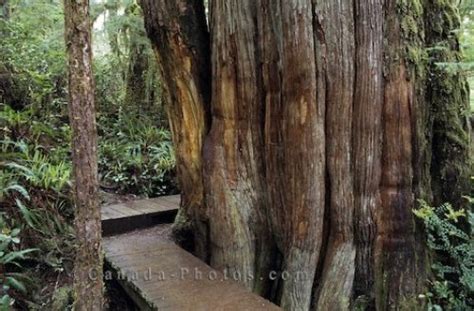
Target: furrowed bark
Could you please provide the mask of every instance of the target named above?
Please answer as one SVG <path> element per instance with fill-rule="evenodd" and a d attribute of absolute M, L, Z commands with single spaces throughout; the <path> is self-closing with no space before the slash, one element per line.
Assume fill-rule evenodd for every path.
<path fill-rule="evenodd" d="M 268 0 L 259 5 L 261 51 L 266 110 L 265 127 L 266 178 L 268 187 L 268 205 L 272 223 L 272 228 L 279 250 L 283 257 L 282 270 L 289 274 L 289 278 L 280 281 L 280 296 L 276 299 L 285 310 L 307 310 L 311 302 L 311 292 L 322 243 L 325 202 L 325 144 L 324 127 L 325 109 L 323 101 L 319 102 L 317 94 L 315 50 L 312 20 L 313 20 L 312 4 L 309 0 L 276 2 Z"/>
<path fill-rule="evenodd" d="M 175 223 L 175 233 L 184 239 L 192 240 L 195 253 L 204 260 L 208 258 L 208 231 L 206 210 L 204 200 L 204 190 L 202 174 L 202 150 L 203 142 L 209 126 L 209 109 L 211 88 L 210 77 L 210 54 L 209 37 L 203 3 L 198 1 L 188 0 L 141 0 L 141 5 L 144 13 L 146 30 L 155 50 L 163 81 L 164 91 L 177 161 L 177 169 L 181 193 L 181 207 Z"/>
<path fill-rule="evenodd" d="M 459 15 L 457 11 L 456 4 L 449 0 L 438 0 L 434 1 L 425 1 L 426 12 L 425 19 L 426 37 L 429 60 L 426 101 L 432 105 L 433 117 L 433 140 L 432 151 L 433 157 L 431 171 L 435 206 L 448 202 L 452 203 L 456 207 L 462 207 L 465 201 L 461 197 L 471 192 L 470 179 L 472 175 L 472 163 L 469 162 L 470 142 L 469 101 L 469 90 L 465 75 L 456 66 L 462 59 L 457 31 L 460 27 Z"/>
<path fill-rule="evenodd" d="M 413 2 L 403 3 L 393 0 L 387 0 L 385 8 L 385 17 L 386 21 L 385 32 L 386 43 L 385 50 L 385 82 L 383 116 L 382 174 L 380 187 L 381 197 L 381 206 L 376 210 L 377 228 L 377 236 L 375 244 L 375 280 L 376 306 L 378 310 L 396 309 L 413 307 L 416 303 L 416 297 L 422 290 L 420 283 L 424 277 L 424 267 L 420 266 L 417 256 L 417 242 L 415 236 L 415 224 L 412 211 L 415 206 L 414 184 L 413 180 L 414 174 L 413 164 L 416 156 L 414 152 L 413 142 L 417 139 L 416 125 L 414 118 L 418 102 L 416 87 L 416 67 L 411 64 L 407 52 L 417 48 L 416 43 L 406 39 L 413 38 L 419 35 L 418 31 L 423 31 L 415 28 L 405 28 L 409 25 L 413 26 L 417 20 L 422 19 L 422 7 Z"/>
<path fill-rule="evenodd" d="M 321 26 L 324 37 L 326 52 L 325 66 L 326 70 L 326 153 L 328 181 L 329 187 L 327 191 L 329 206 L 329 238 L 317 304 L 317 310 L 327 310 L 331 308 L 342 309 L 348 309 L 352 293 L 356 250 L 354 243 L 353 225 L 354 219 L 353 179 L 352 170 L 352 128 L 354 84 L 355 71 L 354 67 L 355 49 L 354 16 L 354 2 L 349 1 L 327 1 L 316 4 L 317 14 L 322 17 Z"/>
<path fill-rule="evenodd" d="M 338 1 L 292 0 L 287 1 L 215 0 L 210 2 L 212 67 L 208 59 L 209 47 L 203 48 L 199 36 L 206 23 L 187 23 L 197 11 L 195 2 L 180 0 L 178 5 L 169 0 L 143 0 L 150 11 L 148 32 L 154 42 L 172 107 L 170 114 L 181 167 L 179 173 L 185 197 L 198 192 L 196 204 L 185 204 L 184 213 L 195 225 L 190 228 L 213 267 L 235 271 L 247 287 L 259 293 L 267 293 L 268 286 L 272 286 L 271 297 L 286 310 L 345 310 L 351 308 L 365 308 L 381 310 L 419 308 L 418 294 L 423 293 L 426 276 L 426 261 L 422 235 L 418 232 L 412 212 L 418 199 L 431 200 L 433 182 L 436 201 L 457 197 L 468 173 L 467 119 L 462 118 L 467 97 L 463 75 L 435 67 L 435 62 L 459 61 L 459 50 L 456 36 L 451 30 L 458 26 L 450 0 L 348 0 Z M 267 273 L 269 268 L 284 271 L 287 277 L 269 283 Z M 198 152 L 205 134 L 208 114 L 212 116 L 212 126 L 205 140 L 202 163 Z M 443 52 L 429 51 L 431 66 L 427 69 L 426 43 L 430 46 L 446 46 Z M 184 111 L 203 111 L 189 123 Z M 211 98 L 209 84 L 212 75 L 212 112 L 205 110 Z M 199 133 L 199 144 L 188 138 Z M 193 157 L 181 146 L 191 146 Z M 207 212 L 203 212 L 203 192 Z"/>
<path fill-rule="evenodd" d="M 205 143 L 204 154 L 205 165 L 204 175 L 207 205 L 210 219 L 211 263 L 214 267 L 228 270 L 231 275 L 235 273 L 242 275 L 242 283 L 247 287 L 260 292 L 265 290 L 260 278 L 267 282 L 265 261 L 271 260 L 270 242 L 266 240 L 268 236 L 265 209 L 265 190 L 263 182 L 263 137 L 261 131 L 263 120 L 263 110 L 259 88 L 260 82 L 258 66 L 256 37 L 256 6 L 253 0 L 215 0 L 210 2 L 210 24 L 212 44 L 212 126 Z"/>
<path fill-rule="evenodd" d="M 356 251 L 356 261 L 354 285 L 354 297 L 364 304 L 372 305 L 374 299 L 373 288 L 374 279 L 373 262 L 373 247 L 376 231 L 376 226 L 374 216 L 375 210 L 381 205 L 379 187 L 381 176 L 381 159 L 383 90 L 383 23 L 384 19 L 383 10 L 383 0 L 355 0 L 356 55 L 356 69 L 354 103 L 352 144 L 353 152 L 354 194 L 354 230 Z"/>
<path fill-rule="evenodd" d="M 101 243 L 101 216 L 98 196 L 97 145 L 97 134 L 95 114 L 94 85 L 92 70 L 91 24 L 89 14 L 89 0 L 65 0 L 64 4 L 65 12 L 65 36 L 68 55 L 69 81 L 69 105 L 70 123 L 72 131 L 72 148 L 74 181 L 76 241 L 77 245 L 74 269 L 75 310 L 102 310 L 103 302 L 103 284 L 102 271 L 103 257 Z"/>

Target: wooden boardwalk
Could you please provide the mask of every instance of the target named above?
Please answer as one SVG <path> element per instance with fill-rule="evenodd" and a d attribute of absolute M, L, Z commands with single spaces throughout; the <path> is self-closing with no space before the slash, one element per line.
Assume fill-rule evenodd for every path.
<path fill-rule="evenodd" d="M 213 269 L 200 260 L 181 248 L 169 239 L 170 224 L 164 224 L 106 237 L 103 242 L 104 246 L 106 266 L 106 272 L 114 275 L 128 294 L 141 310 L 168 310 L 172 311 L 211 310 L 281 310 L 280 308 L 260 297 L 251 293 L 225 275 Z M 179 200 L 175 197 L 167 197 L 158 199 L 137 201 L 104 207 L 103 213 L 104 221 L 109 221 L 109 232 L 120 232 L 127 231 L 134 226 L 129 225 L 126 230 L 122 228 L 118 230 L 113 228 L 114 224 L 121 226 L 130 220 L 150 217 L 157 218 L 156 222 L 165 223 L 171 221 L 159 220 L 161 214 L 166 215 L 170 210 L 176 212 Z M 133 223 L 143 228 L 138 222 Z M 112 222 L 118 220 L 122 222 Z"/>
<path fill-rule="evenodd" d="M 103 235 L 106 236 L 122 233 L 140 228 L 144 228 L 163 223 L 171 223 L 176 215 L 179 205 L 179 195 L 173 196 L 166 196 L 152 199 L 138 200 L 103 206 L 101 211 L 102 213 L 102 219 Z"/>

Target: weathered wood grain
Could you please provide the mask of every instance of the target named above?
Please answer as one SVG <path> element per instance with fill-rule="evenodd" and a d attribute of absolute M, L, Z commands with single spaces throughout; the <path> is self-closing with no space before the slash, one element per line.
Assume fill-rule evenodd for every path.
<path fill-rule="evenodd" d="M 108 268 L 107 273 L 113 272 L 122 286 L 141 309 L 146 310 L 279 310 L 281 309 L 257 295 L 251 293 L 230 279 L 226 279 L 224 274 L 211 268 L 199 259 L 184 250 L 165 237 L 166 229 L 162 226 L 152 228 L 106 238 L 104 240 L 105 257 Z M 128 279 L 122 276 L 129 276 Z"/>
<path fill-rule="evenodd" d="M 127 232 L 136 229 L 148 227 L 161 223 L 172 223 L 179 207 L 180 195 L 175 196 L 167 196 L 150 199 L 132 201 L 105 206 L 103 206 L 101 211 L 102 217 L 102 230 L 104 235 L 109 235 Z"/>

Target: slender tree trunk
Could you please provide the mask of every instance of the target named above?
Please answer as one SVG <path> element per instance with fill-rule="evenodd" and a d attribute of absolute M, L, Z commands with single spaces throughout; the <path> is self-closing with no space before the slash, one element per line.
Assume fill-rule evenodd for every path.
<path fill-rule="evenodd" d="M 66 43 L 69 62 L 69 72 L 70 122 L 73 133 L 72 145 L 74 180 L 75 207 L 76 205 L 75 223 L 77 246 L 75 265 L 74 286 L 76 297 L 75 310 L 102 310 L 103 299 L 101 228 L 101 217 L 98 196 L 97 149 L 97 136 L 94 100 L 94 84 L 92 70 L 91 26 L 89 15 L 89 0 L 65 0 L 65 21 Z"/>
<path fill-rule="evenodd" d="M 114 30 L 107 29 L 107 34 L 109 42 L 110 47 L 112 52 L 117 58 L 120 66 L 118 67 L 123 68 L 122 64 L 124 63 L 123 55 L 122 51 L 120 47 L 120 37 L 118 31 Z M 122 0 L 105 0 L 105 7 L 107 11 L 108 17 L 107 15 L 108 20 L 113 21 L 117 19 L 119 10 L 122 5 Z M 126 76 L 125 75 L 122 69 L 122 76 Z"/>
<path fill-rule="evenodd" d="M 203 256 L 215 267 L 254 276 L 241 279 L 244 285 L 280 304 L 286 310 L 343 310 L 361 308 L 383 310 L 422 307 L 417 295 L 424 291 L 427 263 L 422 240 L 412 213 L 418 199 L 453 199 L 467 189 L 469 128 L 462 114 L 466 103 L 465 78 L 459 73 L 449 77 L 453 84 L 451 89 L 431 77 L 437 73 L 436 61 L 459 61 L 459 53 L 454 30 L 456 13 L 450 1 L 442 1 L 352 0 L 334 1 L 294 0 L 286 1 L 214 0 L 210 2 L 210 42 L 208 46 L 203 14 L 199 1 L 162 1 L 142 0 L 148 34 L 155 46 L 173 111 L 199 111 L 203 117 L 194 123 L 183 122 L 179 114 L 170 114 L 174 133 L 200 133 L 200 139 L 192 142 L 174 138 L 181 160 L 180 170 L 184 202 L 194 190 L 200 194 L 198 204 L 184 205 L 183 212 L 191 223 L 206 223 L 204 227 L 190 227 Z M 446 54 L 438 55 L 428 62 L 426 48 L 446 41 Z M 276 280 L 267 274 L 272 269 L 285 272 Z M 197 152 L 187 156 L 183 145 Z M 193 105 L 189 105 L 188 95 L 193 93 Z M 455 195 L 445 195 L 454 188 L 458 190 Z M 205 121 L 212 119 L 209 133 Z M 448 148 L 456 148 L 453 152 L 443 153 Z M 444 156 L 432 156 L 433 151 Z"/>
<path fill-rule="evenodd" d="M 126 80 L 125 110 L 126 112 L 136 116 L 140 113 L 145 113 L 151 108 L 147 106 L 147 79 L 146 74 L 149 67 L 148 59 L 149 59 L 145 43 L 136 42 L 142 38 L 137 39 L 131 38 L 128 60 L 128 71 Z"/>

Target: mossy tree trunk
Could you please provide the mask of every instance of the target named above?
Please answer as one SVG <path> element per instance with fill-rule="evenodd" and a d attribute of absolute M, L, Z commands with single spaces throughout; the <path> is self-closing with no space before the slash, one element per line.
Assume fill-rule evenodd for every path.
<path fill-rule="evenodd" d="M 97 147 L 97 134 L 95 114 L 94 87 L 92 68 L 91 24 L 89 13 L 89 0 L 65 0 L 64 4 L 65 14 L 65 35 L 68 57 L 69 81 L 69 105 L 70 123 L 72 131 L 72 149 L 74 180 L 75 220 L 76 241 L 77 245 L 74 269 L 75 310 L 102 310 L 103 304 L 103 290 L 102 269 L 103 257 L 101 243 L 101 217 L 98 196 Z"/>
<path fill-rule="evenodd" d="M 469 187 L 472 171 L 466 168 L 466 161 L 469 157 L 470 148 L 469 93 L 469 86 L 463 74 L 455 66 L 463 59 L 460 50 L 460 45 L 456 30 L 460 28 L 460 19 L 457 13 L 456 3 L 448 0 L 437 0 L 435 1 L 425 1 L 426 6 L 430 8 L 427 12 L 425 20 L 427 53 L 429 58 L 426 101 L 430 103 L 433 111 L 431 123 L 432 128 L 433 158 L 431 169 L 433 180 L 432 184 L 435 204 L 439 205 L 445 202 L 451 202 L 456 206 L 462 204 L 462 195 L 466 195 L 465 189 Z"/>
<path fill-rule="evenodd" d="M 144 31 L 137 27 L 130 27 L 127 29 L 128 45 L 128 67 L 126 76 L 125 105 L 123 109 L 126 114 L 136 117 L 141 113 L 149 113 L 152 109 L 152 102 L 149 102 L 148 93 L 149 95 L 147 76 L 148 72 L 153 70 L 153 64 L 150 64 L 149 59 L 154 55 L 150 55 Z M 129 19 L 141 18 L 141 13 L 140 9 L 135 3 L 126 8 L 126 14 Z"/>
<path fill-rule="evenodd" d="M 424 303 L 416 297 L 424 291 L 427 264 L 422 239 L 412 214 L 418 199 L 456 199 L 442 194 L 455 187 L 459 195 L 467 185 L 463 182 L 469 174 L 468 155 L 469 133 L 463 108 L 467 103 L 464 77 L 459 72 L 448 76 L 451 89 L 438 79 L 436 61 L 460 61 L 455 31 L 457 14 L 451 1 L 344 0 L 338 1 L 294 0 L 279 2 L 268 0 L 212 0 L 209 6 L 209 28 L 206 24 L 203 2 L 198 1 L 142 0 L 148 35 L 154 45 L 166 88 L 183 196 L 179 224 L 186 223 L 194 239 L 196 253 L 215 267 L 234 272 L 245 286 L 273 300 L 287 310 L 343 310 L 357 306 L 381 310 L 411 308 Z M 426 49 L 446 40 L 445 57 L 430 57 Z M 268 275 L 270 270 L 285 271 L 276 281 Z M 433 155 L 455 144 L 458 151 Z M 441 174 L 434 171 L 443 166 Z"/>
<path fill-rule="evenodd" d="M 129 50 L 128 62 L 128 69 L 126 81 L 126 86 L 125 105 L 124 109 L 126 113 L 131 115 L 136 116 L 140 113 L 145 113 L 148 111 L 142 109 L 147 107 L 148 102 L 147 93 L 147 87 L 146 74 L 149 67 L 147 50 L 145 45 L 136 42 L 132 39 Z"/>

